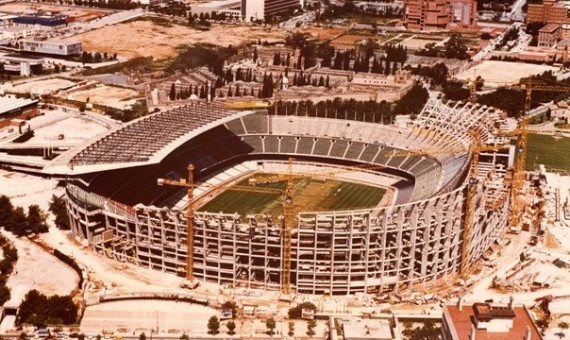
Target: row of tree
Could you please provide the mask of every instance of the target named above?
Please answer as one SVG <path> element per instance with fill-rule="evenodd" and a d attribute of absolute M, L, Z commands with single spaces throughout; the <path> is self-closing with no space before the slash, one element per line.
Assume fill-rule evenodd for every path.
<path fill-rule="evenodd" d="M 470 58 L 467 52 L 467 47 L 460 34 L 454 32 L 450 37 L 444 44 L 443 49 L 437 47 L 436 43 L 429 43 L 425 45 L 423 49 L 416 51 L 416 56 L 439 57 L 443 57 L 453 59 L 458 59 L 462 60 Z"/>
<path fill-rule="evenodd" d="M 17 251 L 13 246 L 4 236 L 0 236 L 0 245 L 2 248 L 3 259 L 0 262 L 0 306 L 3 306 L 11 297 L 11 293 L 10 289 L 6 285 L 8 277 L 12 272 L 15 264 L 18 258 Z"/>
<path fill-rule="evenodd" d="M 108 55 L 105 51 L 102 55 L 100 52 L 91 53 L 89 52 L 83 51 L 81 58 L 81 62 L 85 64 L 86 63 L 99 63 L 105 61 L 117 60 L 117 54 L 115 53 L 112 55 Z"/>
<path fill-rule="evenodd" d="M 216 335 L 220 333 L 220 321 L 217 316 L 212 316 L 208 321 L 207 327 L 208 329 L 208 334 L 212 335 Z M 270 336 L 275 335 L 276 323 L 274 318 L 271 317 L 266 320 L 265 324 L 267 329 L 266 334 Z M 307 330 L 306 332 L 307 336 L 311 337 L 315 335 L 315 329 L 317 324 L 315 320 L 307 320 Z M 236 323 L 232 320 L 227 322 L 225 326 L 228 330 L 227 335 L 235 335 Z M 288 336 L 294 336 L 294 331 L 295 323 L 291 321 L 288 324 Z M 144 338 L 139 337 L 139 340 L 146 340 L 146 337 Z"/>
<path fill-rule="evenodd" d="M 37 327 L 44 327 L 48 324 L 73 324 L 77 320 L 78 312 L 78 308 L 73 302 L 71 296 L 60 296 L 56 295 L 48 297 L 35 290 L 31 290 L 26 295 L 19 308 L 16 318 L 16 325 L 31 324 Z"/>
<path fill-rule="evenodd" d="M 28 231 L 35 232 L 47 232 L 48 228 L 46 222 L 47 215 L 44 213 L 38 205 L 29 205 L 27 215 L 22 207 L 14 207 L 9 198 L 3 194 L 0 198 L 0 226 L 4 226 L 5 230 L 9 231 L 17 235 L 25 235 Z"/>
<path fill-rule="evenodd" d="M 331 118 L 353 120 L 386 124 L 391 124 L 395 115 L 410 114 L 414 115 L 419 113 L 429 98 L 428 91 L 422 86 L 416 83 L 397 103 L 389 103 L 385 101 L 377 102 L 372 100 L 368 101 L 344 100 L 337 98 L 333 100 L 322 101 L 315 104 L 310 100 L 294 102 L 289 102 L 277 101 L 273 106 L 269 107 L 269 114 L 286 115 L 292 115 L 318 117 L 327 117 Z"/>

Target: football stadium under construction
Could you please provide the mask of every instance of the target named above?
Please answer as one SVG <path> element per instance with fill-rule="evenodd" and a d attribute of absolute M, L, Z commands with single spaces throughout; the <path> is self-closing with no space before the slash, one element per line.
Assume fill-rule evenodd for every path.
<path fill-rule="evenodd" d="M 289 115 L 270 115 L 267 110 L 235 110 L 212 103 L 198 103 L 143 117 L 86 143 L 73 154 L 58 158 L 48 171 L 67 175 L 66 198 L 73 233 L 86 240 L 95 251 L 116 260 L 186 277 L 196 282 L 205 281 L 233 287 L 246 287 L 295 293 L 343 295 L 361 292 L 378 293 L 405 289 L 416 283 L 427 283 L 466 272 L 509 226 L 509 203 L 511 199 L 512 169 L 516 150 L 509 137 L 499 134 L 506 119 L 494 108 L 469 103 L 447 102 L 431 98 L 420 114 L 407 124 L 389 125 L 352 120 L 348 117 L 316 117 Z M 294 196 L 294 179 L 302 176 L 343 181 L 386 189 L 386 193 L 378 204 L 353 210 L 304 211 L 301 197 Z M 227 190 L 282 195 L 281 214 L 239 214 L 234 211 L 207 211 L 199 208 Z M 237 184 L 263 173 L 267 181 L 252 181 L 246 186 Z"/>

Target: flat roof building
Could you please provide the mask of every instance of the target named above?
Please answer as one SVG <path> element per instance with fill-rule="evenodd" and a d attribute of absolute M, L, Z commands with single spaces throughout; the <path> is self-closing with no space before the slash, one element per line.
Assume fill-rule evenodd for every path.
<path fill-rule="evenodd" d="M 5 95 L 0 97 L 0 126 L 4 126 L 8 123 L 11 118 L 21 117 L 23 118 L 35 116 L 37 113 L 37 107 L 38 101 L 36 100 L 22 98 L 18 98 L 12 95 Z"/>
<path fill-rule="evenodd" d="M 56 15 L 52 16 L 35 14 L 33 15 L 25 15 L 17 17 L 12 19 L 13 24 L 19 26 L 24 26 L 33 27 L 37 29 L 45 30 L 49 30 L 60 27 L 66 26 L 68 23 L 68 16 L 64 15 Z"/>
<path fill-rule="evenodd" d="M 474 340 L 478 339 L 493 340 L 539 340 L 543 339 L 528 311 L 524 305 L 514 307 L 512 297 L 510 302 L 507 306 L 484 303 L 464 304 L 461 298 L 457 304 L 449 304 L 444 306 L 443 317 L 442 335 L 444 340 Z"/>
<path fill-rule="evenodd" d="M 560 4 L 556 4 L 554 0 L 543 0 L 543 4 L 529 4 L 527 12 L 527 23 L 539 22 L 548 23 L 555 23 L 559 24 L 567 21 L 567 8 Z"/>
<path fill-rule="evenodd" d="M 66 56 L 77 55 L 82 53 L 82 42 L 71 42 L 56 40 L 47 40 L 43 41 L 37 40 L 22 40 L 20 43 L 20 50 L 26 52 L 49 55 L 62 56 Z"/>

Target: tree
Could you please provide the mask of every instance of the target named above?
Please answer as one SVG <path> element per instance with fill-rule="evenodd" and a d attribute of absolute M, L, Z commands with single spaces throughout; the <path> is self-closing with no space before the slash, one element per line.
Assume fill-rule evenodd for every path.
<path fill-rule="evenodd" d="M 558 327 L 565 330 L 569 328 L 569 323 L 567 322 L 563 322 L 565 321 L 561 322 L 558 325 Z"/>
<path fill-rule="evenodd" d="M 236 325 L 234 321 L 229 321 L 226 325 L 226 326 L 228 330 L 228 335 L 234 335 L 235 333 L 235 331 Z"/>
<path fill-rule="evenodd" d="M 221 308 L 224 309 L 231 309 L 232 311 L 232 319 L 235 319 L 237 315 L 238 309 L 238 308 L 237 304 L 233 301 L 226 301 L 222 306 Z"/>
<path fill-rule="evenodd" d="M 44 213 L 38 205 L 30 205 L 28 208 L 27 220 L 27 224 L 30 229 L 34 232 L 47 232 L 48 230 L 46 223 L 46 217 Z"/>
<path fill-rule="evenodd" d="M 294 327 L 295 325 L 293 321 L 290 321 L 288 324 L 288 334 L 290 337 L 294 336 Z"/>
<path fill-rule="evenodd" d="M 445 53 L 446 58 L 467 59 L 468 57 L 467 52 L 467 48 L 461 37 L 458 33 L 454 33 L 444 44 L 446 50 Z"/>
<path fill-rule="evenodd" d="M 172 83 L 169 95 L 169 99 L 172 101 L 176 99 L 176 88 L 174 83 Z"/>
<path fill-rule="evenodd" d="M 27 222 L 26 215 L 22 207 L 16 207 L 7 222 L 5 226 L 6 230 L 10 231 L 18 235 L 23 235 L 28 228 Z"/>
<path fill-rule="evenodd" d="M 182 340 L 189 340 L 189 336 L 185 333 L 183 333 L 180 337 L 179 339 Z"/>
<path fill-rule="evenodd" d="M 69 230 L 70 228 L 66 205 L 63 197 L 57 197 L 56 195 L 52 195 L 52 199 L 49 203 L 49 211 L 55 215 L 55 223 L 57 228 L 63 230 Z"/>
<path fill-rule="evenodd" d="M 307 330 L 306 334 L 311 337 L 315 335 L 315 333 L 314 329 L 316 326 L 316 321 L 314 320 L 308 320 L 307 323 Z"/>
<path fill-rule="evenodd" d="M 139 336 L 139 340 L 146 340 L 146 335 L 143 331 Z"/>
<path fill-rule="evenodd" d="M 302 314 L 302 310 L 305 309 L 312 310 L 314 313 L 317 309 L 317 308 L 313 303 L 309 302 L 304 302 L 299 304 L 295 307 L 290 308 L 288 312 L 289 319 L 300 319 Z M 293 110 L 292 110 L 288 112 L 293 112 Z"/>
<path fill-rule="evenodd" d="M 5 226 L 8 220 L 11 216 L 14 208 L 11 202 L 9 197 L 5 195 L 1 195 L 0 198 L 0 226 Z"/>
<path fill-rule="evenodd" d="M 393 112 L 396 114 L 418 114 L 422 109 L 427 101 L 429 97 L 428 91 L 422 86 L 418 84 L 416 84 L 397 102 Z"/>
<path fill-rule="evenodd" d="M 94 63 L 98 63 L 101 62 L 102 58 L 102 56 L 100 52 L 96 52 L 93 57 L 93 61 Z"/>
<path fill-rule="evenodd" d="M 448 69 L 446 65 L 443 63 L 437 63 L 437 64 L 433 66 L 431 70 L 431 74 L 432 82 L 431 81 L 432 88 L 445 83 L 447 80 L 448 73 Z"/>
<path fill-rule="evenodd" d="M 276 327 L 276 323 L 274 319 L 273 318 L 269 318 L 266 320 L 267 334 L 271 336 L 275 335 L 274 334 L 274 331 Z"/>
<path fill-rule="evenodd" d="M 219 332 L 220 323 L 217 317 L 218 316 L 212 316 L 209 320 L 207 326 L 209 331 L 208 332 L 209 334 L 214 335 L 218 334 Z"/>
<path fill-rule="evenodd" d="M 439 340 L 441 333 L 441 327 L 436 327 L 433 321 L 429 320 L 424 323 L 423 327 L 417 327 L 413 329 L 405 329 L 403 332 L 404 335 L 410 339 L 434 340 Z"/>

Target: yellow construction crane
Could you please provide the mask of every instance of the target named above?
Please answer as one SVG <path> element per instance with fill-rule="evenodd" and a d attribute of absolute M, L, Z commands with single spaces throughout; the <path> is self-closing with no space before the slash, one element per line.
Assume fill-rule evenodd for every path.
<path fill-rule="evenodd" d="M 186 278 L 190 281 L 194 281 L 193 268 L 194 233 L 194 211 L 192 203 L 194 201 L 193 192 L 196 187 L 193 180 L 193 173 L 194 167 L 191 163 L 188 167 L 188 174 L 187 179 L 173 180 L 160 178 L 156 181 L 159 186 L 171 186 L 187 188 L 188 205 L 186 209 L 187 236 L 186 239 L 187 250 L 186 263 Z"/>
<path fill-rule="evenodd" d="M 335 169 L 331 169 L 325 168 L 312 171 L 293 173 L 292 166 L 293 162 L 293 158 L 289 158 L 288 173 L 260 178 L 264 181 L 286 181 L 285 189 L 269 188 L 265 187 L 233 185 L 224 189 L 228 190 L 250 192 L 276 194 L 283 195 L 283 219 L 282 223 L 283 233 L 283 245 L 282 286 L 282 292 L 290 295 L 291 255 L 292 230 L 295 223 L 293 191 L 294 178 L 298 177 L 323 176 L 331 176 L 337 173 L 359 170 L 366 170 L 381 169 L 385 168 L 384 166 L 367 164 Z M 188 203 L 186 209 L 187 236 L 186 240 L 187 250 L 186 277 L 189 281 L 193 281 L 194 277 L 193 273 L 194 263 L 193 259 L 194 249 L 194 221 L 195 203 L 193 192 L 195 188 L 203 186 L 214 187 L 214 185 L 198 182 L 194 182 L 193 175 L 194 166 L 191 163 L 188 167 L 188 175 L 186 179 L 174 180 L 159 178 L 156 183 L 160 186 L 170 186 L 186 188 L 187 192 Z"/>
<path fill-rule="evenodd" d="M 469 273 L 470 266 L 472 230 L 476 206 L 476 196 L 479 182 L 477 176 L 478 176 L 479 156 L 482 152 L 493 151 L 497 151 L 506 147 L 503 145 L 483 145 L 478 131 L 474 130 L 470 132 L 473 140 L 470 149 L 471 156 L 467 190 L 466 204 L 463 233 L 462 250 L 460 273 L 461 277 L 466 278 Z"/>
<path fill-rule="evenodd" d="M 525 177 L 524 173 L 526 162 L 527 134 L 528 132 L 526 127 L 527 123 L 526 119 L 523 115 L 519 122 L 519 128 L 511 133 L 519 136 L 517 151 L 516 161 L 514 169 L 511 196 L 511 210 L 509 216 L 509 226 L 518 226 L 523 213 L 523 203 L 519 194 L 523 187 Z M 532 97 L 533 91 L 557 92 L 564 93 L 570 93 L 570 86 L 554 85 L 550 85 L 541 80 L 529 78 L 523 78 L 520 82 L 519 87 L 525 91 L 525 113 L 531 109 Z"/>
<path fill-rule="evenodd" d="M 193 175 L 194 166 L 190 163 L 187 168 L 188 172 L 187 179 L 173 180 L 163 178 L 159 178 L 156 183 L 160 186 L 167 186 L 182 187 L 187 189 L 187 195 L 188 203 L 186 209 L 186 217 L 187 231 L 186 244 L 187 248 L 186 265 L 186 278 L 190 281 L 194 280 L 193 270 L 194 266 L 194 261 L 193 257 L 194 251 L 194 214 L 195 210 L 194 205 L 195 202 L 193 192 L 195 188 L 202 186 L 213 186 L 205 183 L 194 182 Z M 287 202 L 287 190 L 284 191 L 279 189 L 235 185 L 226 189 L 237 191 L 242 191 L 262 193 L 281 194 L 285 192 L 286 196 L 285 202 Z"/>

